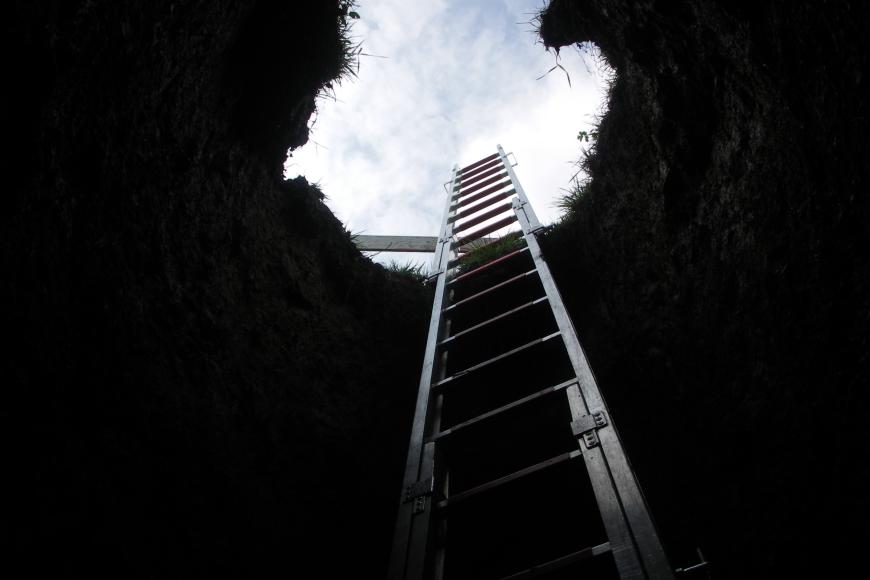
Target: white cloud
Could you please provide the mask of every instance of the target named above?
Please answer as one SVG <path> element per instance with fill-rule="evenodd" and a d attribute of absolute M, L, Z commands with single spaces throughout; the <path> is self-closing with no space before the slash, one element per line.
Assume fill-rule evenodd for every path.
<path fill-rule="evenodd" d="M 560 62 L 571 76 L 570 88 L 564 72 L 557 68 L 539 80 L 556 62 L 555 55 L 544 52 L 527 23 L 540 5 L 540 0 L 491 0 L 474 4 L 461 0 L 443 0 L 411 3 L 403 0 L 367 0 L 357 9 L 362 17 L 353 30 L 363 43 L 361 60 L 358 78 L 336 87 L 335 100 L 321 100 L 309 144 L 293 153 L 286 166 L 287 176 L 304 175 L 311 181 L 320 183 L 328 199 L 328 205 L 352 232 L 375 234 L 437 235 L 446 195 L 442 186 L 455 163 L 464 165 L 494 152 L 497 142 L 515 153 L 520 165 L 515 169 L 542 223 L 552 222 L 559 215 L 553 204 L 576 170 L 572 163 L 581 155 L 577 132 L 588 128 L 603 99 L 603 84 L 575 50 L 563 50 Z M 429 256 L 381 254 L 374 259 L 428 262 Z"/>

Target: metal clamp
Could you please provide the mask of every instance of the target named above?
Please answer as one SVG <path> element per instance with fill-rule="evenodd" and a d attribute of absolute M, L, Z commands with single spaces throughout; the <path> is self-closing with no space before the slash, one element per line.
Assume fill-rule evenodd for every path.
<path fill-rule="evenodd" d="M 505 156 L 506 159 L 510 157 L 510 156 L 514 156 L 514 159 L 512 165 L 511 163 L 511 167 L 514 167 L 518 165 L 518 161 L 517 161 L 515 156 L 513 152 L 509 152 L 511 153 L 507 153 Z"/>
<path fill-rule="evenodd" d="M 413 513 L 416 514 L 424 512 L 426 508 L 426 497 L 432 495 L 434 488 L 434 479 L 430 477 L 406 486 L 403 498 L 403 503 L 413 502 Z"/>
<path fill-rule="evenodd" d="M 572 431 L 575 437 L 582 437 L 587 449 L 591 449 L 600 443 L 596 430 L 608 424 L 604 411 L 598 411 L 591 414 L 582 416 L 578 419 L 571 422 Z"/>

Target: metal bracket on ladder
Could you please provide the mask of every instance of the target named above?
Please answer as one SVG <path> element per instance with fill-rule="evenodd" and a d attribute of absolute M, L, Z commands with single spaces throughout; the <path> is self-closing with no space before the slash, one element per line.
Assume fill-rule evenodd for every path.
<path fill-rule="evenodd" d="M 512 207 L 515 211 L 522 210 L 525 214 L 527 205 L 530 211 L 531 210 L 531 206 L 528 201 L 522 197 L 517 197 L 512 200 Z M 548 228 L 538 223 L 536 217 L 534 220 L 530 220 L 530 223 L 535 223 L 527 233 L 536 235 Z"/>
<path fill-rule="evenodd" d="M 676 568 L 675 570 L 676 574 L 694 576 L 694 573 L 702 571 L 707 572 L 708 579 L 710 570 L 709 571 L 710 562 L 706 560 L 699 546 L 696 550 L 698 556 L 698 563 L 684 567 Z"/>
<path fill-rule="evenodd" d="M 591 414 L 582 416 L 578 419 L 571 422 L 572 431 L 575 437 L 582 437 L 587 449 L 590 449 L 599 445 L 599 439 L 597 435 L 596 430 L 607 425 L 607 420 L 604 411 L 598 411 Z"/>
<path fill-rule="evenodd" d="M 423 513 L 426 507 L 426 497 L 431 496 L 434 489 L 434 481 L 432 477 L 424 479 L 407 486 L 403 498 L 403 503 L 413 502 L 413 514 Z"/>

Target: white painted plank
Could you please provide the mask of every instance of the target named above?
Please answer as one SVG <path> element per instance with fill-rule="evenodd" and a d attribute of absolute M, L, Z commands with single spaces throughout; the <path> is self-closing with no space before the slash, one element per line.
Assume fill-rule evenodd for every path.
<path fill-rule="evenodd" d="M 402 236 L 380 235 L 356 235 L 353 240 L 359 249 L 365 251 L 415 252 L 435 252 L 438 238 L 434 236 Z"/>
<path fill-rule="evenodd" d="M 433 236 L 405 236 L 383 235 L 358 235 L 353 237 L 353 241 L 361 251 L 409 252 L 435 252 L 438 238 Z M 498 238 L 483 238 L 467 246 L 466 250 L 473 249 L 496 240 Z"/>

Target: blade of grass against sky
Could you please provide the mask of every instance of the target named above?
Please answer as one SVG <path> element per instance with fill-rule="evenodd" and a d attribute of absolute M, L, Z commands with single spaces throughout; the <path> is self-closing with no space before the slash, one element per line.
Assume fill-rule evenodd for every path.
<path fill-rule="evenodd" d="M 591 131 L 596 115 L 603 111 L 608 72 L 598 70 L 590 58 L 574 50 L 563 50 L 558 62 L 564 69 L 549 70 L 557 63 L 555 54 L 544 51 L 530 22 L 540 8 L 540 0 L 433 0 L 422 2 L 399 0 L 361 0 L 353 32 L 363 44 L 357 77 L 336 86 L 333 97 L 321 97 L 308 144 L 293 153 L 284 166 L 287 178 L 302 174 L 310 181 L 319 183 L 327 197 L 327 204 L 351 232 L 368 234 L 437 235 L 446 194 L 442 184 L 449 179 L 453 163 L 464 165 L 494 152 L 499 142 L 520 161 L 516 171 L 543 224 L 553 222 L 560 214 L 555 202 L 574 176 L 582 145 L 576 138 L 580 130 Z M 372 258 L 379 262 L 428 263 L 432 255 L 381 253 Z"/>

